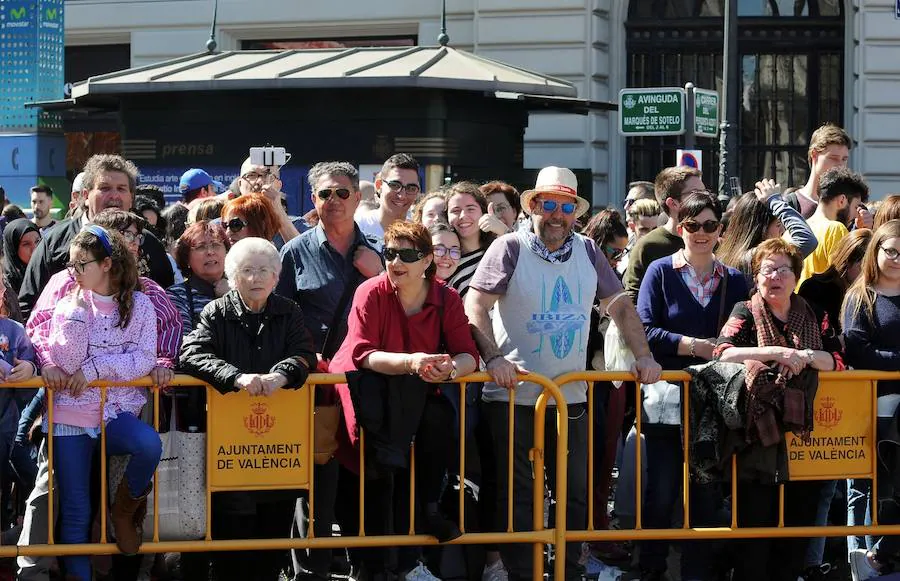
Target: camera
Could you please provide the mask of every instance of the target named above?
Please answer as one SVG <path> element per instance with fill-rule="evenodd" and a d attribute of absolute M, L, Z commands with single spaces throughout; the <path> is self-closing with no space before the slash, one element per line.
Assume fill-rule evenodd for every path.
<path fill-rule="evenodd" d="M 253 147 L 249 149 L 249 154 L 251 164 L 256 166 L 275 167 L 280 167 L 285 165 L 289 161 L 290 156 L 284 147 L 278 147 L 266 146 L 264 147 Z"/>

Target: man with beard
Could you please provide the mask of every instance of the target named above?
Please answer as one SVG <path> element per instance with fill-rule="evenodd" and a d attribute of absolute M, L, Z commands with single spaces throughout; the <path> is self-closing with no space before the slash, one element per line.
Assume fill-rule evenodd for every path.
<path fill-rule="evenodd" d="M 52 191 L 49 186 L 43 185 L 39 185 L 30 188 L 30 200 L 33 213 L 33 222 L 40 230 L 42 235 L 51 227 L 55 225 L 56 221 L 52 219 L 50 212 L 52 204 Z"/>
<path fill-rule="evenodd" d="M 381 203 L 378 208 L 362 214 L 356 220 L 363 233 L 370 239 L 377 240 L 377 246 L 380 251 L 385 230 L 396 220 L 406 220 L 410 208 L 416 200 L 421 189 L 418 171 L 419 167 L 418 161 L 409 154 L 397 153 L 386 160 L 375 182 L 375 187 Z"/>
<path fill-rule="evenodd" d="M 841 239 L 848 234 L 848 228 L 860 214 L 864 204 L 868 201 L 869 189 L 862 176 L 844 167 L 836 167 L 824 173 L 819 179 L 818 188 L 819 199 L 816 212 L 806 221 L 818 240 L 817 249 L 804 260 L 802 272 L 797 284 L 797 290 L 805 280 L 816 274 L 822 273 L 830 267 L 834 250 Z"/>
<path fill-rule="evenodd" d="M 509 405 L 510 389 L 514 388 L 513 491 L 513 524 L 516 531 L 530 530 L 532 524 L 532 488 L 535 484 L 529 455 L 534 438 L 534 406 L 542 389 L 536 384 L 516 378 L 529 370 L 551 377 L 583 369 L 592 307 L 596 300 L 613 319 L 636 360 L 632 370 L 642 383 L 655 383 L 662 370 L 649 351 L 643 325 L 602 250 L 589 238 L 572 232 L 577 218 L 590 210 L 590 203 L 577 195 L 577 180 L 572 170 L 550 166 L 540 171 L 535 188 L 521 194 L 522 209 L 532 215 L 533 231 L 520 231 L 502 236 L 489 247 L 471 280 L 464 308 L 492 381 L 484 384 L 484 417 L 489 427 L 497 486 L 495 523 L 507 523 Z M 587 449 L 588 435 L 587 384 L 574 381 L 561 387 L 568 405 L 568 486 L 567 522 L 572 529 L 581 529 L 587 526 Z M 513 579 L 532 578 L 532 547 L 521 544 L 501 546 L 501 557 Z M 578 564 L 580 544 L 570 542 L 566 556 L 567 580 L 581 579 Z M 555 450 L 556 414 L 546 414 L 546 451 Z M 555 461 L 549 456 L 545 465 L 551 490 L 555 482 Z"/>
<path fill-rule="evenodd" d="M 139 170 L 133 163 L 117 155 L 93 155 L 85 165 L 82 192 L 84 211 L 81 216 L 59 222 L 38 244 L 27 267 L 19 294 L 19 303 L 24 317 L 28 317 L 35 302 L 52 275 L 64 269 L 69 257 L 70 241 L 101 211 L 112 208 L 130 211 L 133 203 L 133 195 Z M 139 261 L 140 274 L 153 280 L 164 289 L 174 284 L 173 270 L 160 241 L 149 232 L 144 232 Z"/>

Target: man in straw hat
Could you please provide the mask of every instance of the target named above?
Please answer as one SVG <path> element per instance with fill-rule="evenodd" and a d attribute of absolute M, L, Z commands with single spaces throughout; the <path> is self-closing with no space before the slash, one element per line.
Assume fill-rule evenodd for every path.
<path fill-rule="evenodd" d="M 510 389 L 515 387 L 513 520 L 515 531 L 528 530 L 532 525 L 532 488 L 535 484 L 528 455 L 534 439 L 534 407 L 542 387 L 528 381 L 517 381 L 517 374 L 527 374 L 529 369 L 551 378 L 583 369 L 589 332 L 591 309 L 597 297 L 615 322 L 636 359 L 632 371 L 643 384 L 657 382 L 662 368 L 652 358 L 641 321 L 612 268 L 593 240 L 572 232 L 577 218 L 590 210 L 590 203 L 577 195 L 577 180 L 572 170 L 549 166 L 540 171 L 534 189 L 522 193 L 522 208 L 531 216 L 532 230 L 507 234 L 495 241 L 485 253 L 471 282 L 464 305 L 492 381 L 484 385 L 483 397 L 496 460 L 499 522 L 507 523 L 508 409 Z M 572 529 L 586 528 L 588 414 L 586 382 L 574 382 L 561 386 L 569 409 L 567 521 Z M 532 549 L 527 544 L 509 545 L 501 549 L 502 559 L 513 579 L 531 579 Z M 555 483 L 555 415 L 548 414 L 546 420 L 549 483 Z M 579 543 L 569 544 L 566 557 L 567 579 L 579 579 Z"/>

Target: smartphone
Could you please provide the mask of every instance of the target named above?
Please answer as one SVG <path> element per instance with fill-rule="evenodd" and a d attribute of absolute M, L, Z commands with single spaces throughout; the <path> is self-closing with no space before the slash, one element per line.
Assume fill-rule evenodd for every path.
<path fill-rule="evenodd" d="M 285 147 L 275 147 L 267 146 L 265 147 L 252 147 L 249 151 L 251 164 L 256 166 L 275 167 L 280 167 L 285 165 L 289 159 Z"/>

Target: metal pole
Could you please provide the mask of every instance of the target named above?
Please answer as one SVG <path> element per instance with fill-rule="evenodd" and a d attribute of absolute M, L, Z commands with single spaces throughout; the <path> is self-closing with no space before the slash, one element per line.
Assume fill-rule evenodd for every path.
<path fill-rule="evenodd" d="M 684 148 L 688 150 L 695 149 L 695 135 L 694 131 L 695 127 L 695 100 L 694 87 L 693 83 L 689 82 L 684 85 L 686 96 L 685 125 L 684 144 Z"/>
<path fill-rule="evenodd" d="M 723 87 L 724 117 L 720 127 L 719 196 L 728 196 L 730 191 L 729 186 L 729 177 L 737 177 L 737 120 L 739 112 L 740 90 L 740 60 L 738 48 L 737 18 L 737 0 L 725 0 L 724 44 L 723 49 Z"/>

